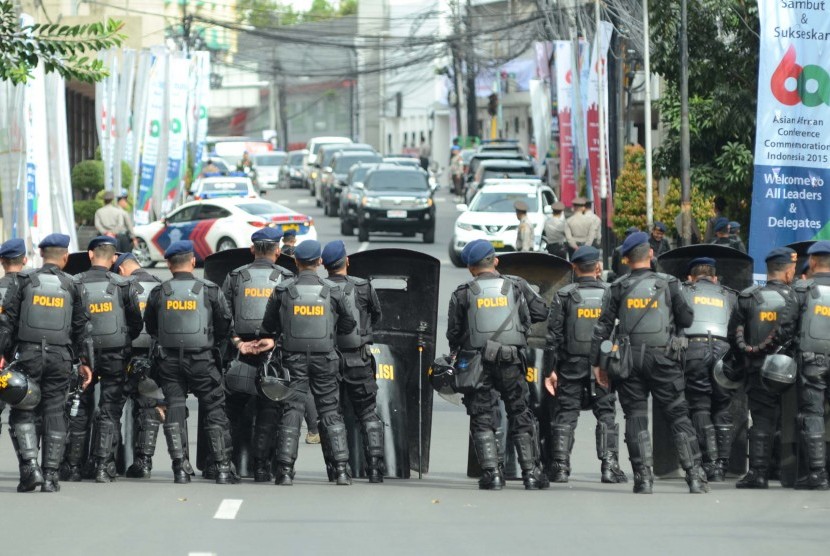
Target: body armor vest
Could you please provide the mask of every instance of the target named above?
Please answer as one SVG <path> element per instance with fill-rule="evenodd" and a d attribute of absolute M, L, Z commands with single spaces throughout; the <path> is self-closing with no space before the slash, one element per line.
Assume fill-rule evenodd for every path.
<path fill-rule="evenodd" d="M 620 302 L 619 314 L 621 334 L 629 336 L 631 344 L 636 346 L 645 345 L 652 347 L 665 347 L 671 339 L 671 309 L 669 305 L 668 282 L 657 274 L 640 280 L 629 290 L 625 293 Z"/>
<path fill-rule="evenodd" d="M 801 351 L 825 354 L 830 354 L 830 286 L 812 283 L 807 290 L 807 296 L 806 311 L 802 314 L 799 332 L 799 344 Z"/>
<path fill-rule="evenodd" d="M 778 327 L 781 311 L 786 305 L 786 298 L 775 289 L 758 287 L 744 292 L 755 297 L 755 302 L 744 332 L 746 343 L 751 346 L 757 346 L 764 340 Z"/>
<path fill-rule="evenodd" d="M 73 306 L 73 298 L 66 283 L 59 276 L 49 273 L 27 272 L 29 280 L 24 287 L 24 293 L 20 311 L 20 321 L 18 325 L 18 339 L 23 342 L 42 343 L 65 346 L 71 344 L 71 333 Z M 68 282 L 70 278 L 64 278 Z"/>
<path fill-rule="evenodd" d="M 469 344 L 473 349 L 483 348 L 499 328 L 503 329 L 495 341 L 505 345 L 522 346 L 526 345 L 526 335 L 518 311 L 513 310 L 520 301 L 513 282 L 503 277 L 493 279 L 489 278 L 468 282 L 468 308 L 467 319 L 469 330 Z M 502 325 L 509 319 L 506 326 Z"/>
<path fill-rule="evenodd" d="M 86 289 L 88 306 L 91 317 L 93 345 L 97 349 L 114 349 L 127 347 L 130 340 L 126 324 L 125 309 L 122 301 L 120 288 L 124 281 L 108 273 L 109 281 L 82 281 L 83 275 L 76 277 L 76 281 Z"/>
<path fill-rule="evenodd" d="M 348 334 L 337 334 L 337 347 L 343 349 L 357 349 L 363 345 L 363 329 L 364 324 L 361 312 L 358 306 L 357 291 L 356 285 L 366 282 L 364 280 L 347 277 L 347 282 L 342 290 L 344 299 L 347 305 L 351 310 L 352 316 L 355 320 L 357 324 L 352 332 Z"/>
<path fill-rule="evenodd" d="M 158 309 L 158 343 L 162 348 L 203 349 L 209 349 L 213 347 L 214 343 L 210 308 L 207 303 L 207 294 L 204 290 L 204 282 L 197 280 L 171 280 L 161 285 L 160 305 Z"/>
<path fill-rule="evenodd" d="M 568 311 L 566 315 L 565 338 L 565 351 L 570 355 L 577 355 L 584 356 L 590 353 L 594 326 L 601 315 L 602 303 L 606 288 L 594 286 L 586 287 L 580 287 L 576 284 L 572 284 L 559 291 L 559 295 L 565 297 L 562 301 L 567 303 Z"/>
<path fill-rule="evenodd" d="M 147 301 L 152 290 L 159 286 L 160 283 L 155 281 L 134 281 L 139 302 L 139 306 L 142 316 L 143 317 Z M 134 348 L 141 349 L 150 349 L 152 341 L 150 336 L 146 331 L 146 327 L 142 327 L 142 330 L 139 336 L 133 340 L 132 345 Z"/>
<path fill-rule="evenodd" d="M 16 283 L 16 275 L 6 275 L 0 279 L 0 315 L 3 311 L 3 304 L 6 295 L 11 286 Z"/>
<path fill-rule="evenodd" d="M 283 348 L 290 352 L 302 352 L 327 353 L 335 350 L 335 337 L 336 317 L 332 311 L 330 299 L 331 284 L 320 284 L 298 285 L 295 281 L 288 283 L 282 293 L 282 303 L 280 315 L 282 330 Z"/>
<path fill-rule="evenodd" d="M 233 303 L 234 313 L 234 327 L 237 334 L 242 337 L 257 337 L 260 333 L 263 319 L 268 300 L 275 286 L 283 282 L 283 274 L 279 269 L 263 267 L 248 267 L 240 270 L 235 278 Z"/>
<path fill-rule="evenodd" d="M 693 325 L 685 329 L 685 335 L 689 337 L 705 337 L 710 336 L 724 340 L 728 339 L 728 324 L 732 309 L 730 297 L 726 289 L 719 285 L 702 280 L 683 288 L 683 295 L 694 311 Z"/>

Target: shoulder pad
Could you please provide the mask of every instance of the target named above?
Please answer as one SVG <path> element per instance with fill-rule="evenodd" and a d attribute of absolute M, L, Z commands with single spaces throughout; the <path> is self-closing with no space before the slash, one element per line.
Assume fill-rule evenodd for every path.
<path fill-rule="evenodd" d="M 347 276 L 347 280 L 356 286 L 363 286 L 369 283 L 369 281 L 365 279 L 357 277 L 349 276 Z"/>
<path fill-rule="evenodd" d="M 731 288 L 722 284 L 719 284 L 722 289 L 726 292 L 733 295 L 738 295 L 738 291 Z"/>
<path fill-rule="evenodd" d="M 20 271 L 16 274 L 20 277 L 26 277 L 32 274 L 36 273 L 37 269 L 29 268 Z"/>
<path fill-rule="evenodd" d="M 277 264 L 273 264 L 274 268 L 279 271 L 282 275 L 287 277 L 292 278 L 294 277 L 294 273 L 287 269 Z"/>
<path fill-rule="evenodd" d="M 289 279 L 284 281 L 283 281 L 275 286 L 275 290 L 284 291 L 285 291 L 291 286 L 296 284 L 296 279 L 297 278 L 293 277 Z"/>
<path fill-rule="evenodd" d="M 815 282 L 812 278 L 805 280 L 799 280 L 793 284 L 792 288 L 799 292 L 806 292 L 811 289 Z"/>
<path fill-rule="evenodd" d="M 613 288 L 615 287 L 619 289 L 619 288 L 623 287 L 623 284 L 627 282 L 630 278 L 631 274 L 627 273 L 617 278 L 610 286 Z"/>
<path fill-rule="evenodd" d="M 557 294 L 562 297 L 567 297 L 571 295 L 578 287 L 576 283 L 571 283 L 558 290 Z"/>
<path fill-rule="evenodd" d="M 754 296 L 755 293 L 761 289 L 760 285 L 755 284 L 755 285 L 749 287 L 741 291 L 739 294 L 740 297 L 750 297 Z"/>
<path fill-rule="evenodd" d="M 654 273 L 656 277 L 669 283 L 674 282 L 678 282 L 677 278 L 672 275 L 664 273 L 656 272 Z"/>
<path fill-rule="evenodd" d="M 108 277 L 113 284 L 121 286 L 127 285 L 129 284 L 129 280 L 123 277 L 118 274 L 108 271 L 107 274 Z"/>
<path fill-rule="evenodd" d="M 341 289 L 340 284 L 332 281 L 325 278 L 321 278 L 321 284 L 325 286 L 328 286 L 331 291 L 340 291 Z"/>
<path fill-rule="evenodd" d="M 195 277 L 194 277 L 196 282 L 198 283 L 202 283 L 204 288 L 213 288 L 218 289 L 219 287 L 218 285 L 211 281 L 206 279 Z"/>

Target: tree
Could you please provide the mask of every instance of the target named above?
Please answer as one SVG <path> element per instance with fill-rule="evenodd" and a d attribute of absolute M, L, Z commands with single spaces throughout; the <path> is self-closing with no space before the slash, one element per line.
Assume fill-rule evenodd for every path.
<path fill-rule="evenodd" d="M 56 24 L 38 24 L 21 27 L 13 3 L 3 0 L 0 4 L 0 78 L 16 84 L 26 82 L 39 62 L 43 62 L 46 73 L 56 72 L 65 78 L 89 82 L 99 81 L 108 75 L 102 61 L 93 56 L 97 51 L 121 45 L 124 37 L 119 32 L 124 24 L 111 19 L 104 23 L 72 26 Z"/>

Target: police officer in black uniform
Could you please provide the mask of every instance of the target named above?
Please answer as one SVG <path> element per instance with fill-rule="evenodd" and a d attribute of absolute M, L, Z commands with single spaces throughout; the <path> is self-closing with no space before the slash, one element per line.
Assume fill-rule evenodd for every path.
<path fill-rule="evenodd" d="M 613 275 L 607 279 L 611 281 L 629 272 L 630 270 L 628 266 L 622 262 L 623 257 L 621 252 L 622 248 L 622 244 L 614 249 L 612 256 L 611 269 Z M 626 229 L 625 234 L 626 238 L 632 234 L 641 231 L 636 227 L 633 226 Z"/>
<path fill-rule="evenodd" d="M 224 411 L 225 398 L 221 374 L 217 366 L 219 347 L 229 336 L 232 325 L 232 317 L 226 300 L 217 284 L 193 276 L 196 263 L 192 242 L 184 240 L 171 243 L 164 254 L 173 277 L 150 292 L 144 315 L 146 330 L 159 346 L 157 361 L 159 380 L 168 409 L 164 430 L 176 483 L 190 483 L 186 433 L 186 398 L 189 390 L 198 397 L 205 412 L 206 431 L 217 470 L 216 484 L 236 483 L 238 479 L 231 469 L 232 444 L 228 420 Z"/>
<path fill-rule="evenodd" d="M 162 399 L 144 394 L 140 391 L 138 382 L 153 376 L 128 376 L 125 392 L 134 402 L 132 418 L 135 426 L 133 449 L 133 462 L 124 474 L 129 478 L 147 479 L 151 477 L 152 465 L 152 458 L 155 452 L 159 429 L 166 413 Z M 150 292 L 160 284 L 161 280 L 141 267 L 138 261 L 131 252 L 119 254 L 112 268 L 113 272 L 130 281 L 137 294 L 141 311 L 145 309 Z M 132 342 L 132 364 L 129 369 L 137 368 L 139 360 L 146 361 L 145 368 L 149 367 L 149 363 L 152 359 L 153 340 L 147 332 L 142 320 L 142 332 Z M 153 374 L 151 368 L 149 374 Z"/>
<path fill-rule="evenodd" d="M 350 334 L 357 325 L 352 308 L 344 297 L 340 286 L 317 275 L 322 253 L 320 242 L 307 240 L 297 246 L 294 254 L 299 272 L 297 278 L 278 284 L 268 301 L 262 326 L 263 332 L 273 337 L 260 340 L 253 349 L 259 353 L 271 349 L 275 346 L 274 338 L 280 338 L 282 350 L 282 364 L 290 376 L 289 388 L 291 392 L 285 402 L 285 408 L 280 420 L 275 457 L 277 464 L 275 483 L 281 485 L 293 485 L 294 465 L 297 455 L 301 424 L 309 388 L 313 394 L 320 419 L 320 425 L 326 429 L 327 450 L 335 464 L 335 477 L 338 485 L 351 485 L 351 479 L 347 470 L 348 454 L 347 433 L 339 405 L 338 374 L 338 356 L 336 350 L 336 336 Z"/>
<path fill-rule="evenodd" d="M 581 246 L 572 255 L 575 282 L 557 292 L 552 304 L 548 321 L 547 350 L 552 357 L 553 365 L 545 383 L 553 398 L 550 426 L 551 434 L 550 446 L 551 466 L 547 471 L 551 482 L 567 483 L 570 472 L 570 455 L 574 441 L 574 432 L 581 409 L 586 405 L 592 409 L 597 420 L 596 433 L 597 456 L 601 463 L 601 482 L 606 483 L 628 482 L 618 463 L 618 426 L 615 421 L 616 407 L 616 394 L 595 384 L 588 359 L 594 327 L 600 315 L 603 298 L 609 287 L 598 278 L 600 251 L 592 246 Z"/>
<path fill-rule="evenodd" d="M 64 413 L 64 407 L 74 360 L 80 359 L 79 371 L 84 389 L 91 382 L 92 376 L 88 356 L 91 352 L 90 317 L 84 293 L 62 269 L 68 261 L 69 236 L 51 233 L 40 242 L 39 247 L 44 263 L 40 269 L 23 271 L 18 274 L 18 283 L 6 295 L 0 320 L 0 353 L 7 353 L 11 346 L 16 346 L 14 357 L 27 377 L 40 385 L 42 399 L 36 410 L 12 409 L 10 415 L 12 439 L 20 464 L 20 482 L 17 488 L 18 492 L 29 492 L 40 486 L 42 492 L 55 492 L 59 491 L 58 470 L 64 452 L 67 428 Z M 38 464 L 38 434 L 35 427 L 36 411 L 42 416 L 43 470 Z"/>
<path fill-rule="evenodd" d="M 686 381 L 686 394 L 692 419 L 702 451 L 703 468 L 710 482 L 722 482 L 728 468 L 732 445 L 733 424 L 730 411 L 731 393 L 713 380 L 712 373 L 715 362 L 724 357 L 730 348 L 728 337 L 728 325 L 737 300 L 736 292 L 718 283 L 715 260 L 707 257 L 692 259 L 688 265 L 688 281 L 682 288 L 684 296 L 694 312 L 694 322 L 684 332 L 689 341 L 685 359 L 684 373 Z"/>
<path fill-rule="evenodd" d="M 807 454 L 808 474 L 798 479 L 795 485 L 795 489 L 820 490 L 830 490 L 826 469 L 825 414 L 825 403 L 830 400 L 828 385 L 830 378 L 830 241 L 818 241 L 808 249 L 811 279 L 796 284 L 795 288 L 801 307 L 801 317 L 797 334 L 799 371 L 798 376 L 798 388 L 799 410 L 802 422 L 802 435 Z"/>
<path fill-rule="evenodd" d="M 726 246 L 740 251 L 745 253 L 746 249 L 741 240 L 736 236 L 730 235 L 730 223 L 728 219 L 724 217 L 718 217 L 712 226 L 716 236 L 711 242 L 713 244 Z"/>
<path fill-rule="evenodd" d="M 24 239 L 13 238 L 0 245 L 0 265 L 3 268 L 4 274 L 0 281 L 0 315 L 3 311 L 3 301 L 7 292 L 17 286 L 18 281 L 17 274 L 22 271 L 28 261 L 26 254 L 26 248 Z M 10 350 L 6 353 L 0 353 L 0 361 L 5 361 L 6 364 L 10 363 L 14 353 Z M 5 403 L 0 400 L 0 416 L 5 408 Z"/>
<path fill-rule="evenodd" d="M 548 309 L 543 301 L 522 278 L 502 275 L 496 271 L 498 263 L 492 244 L 484 240 L 475 240 L 466 246 L 460 255 L 474 279 L 456 288 L 450 299 L 447 336 L 451 350 L 480 350 L 484 352 L 488 342 L 496 342 L 501 345 L 490 362 L 484 362 L 482 382 L 477 390 L 466 398 L 468 413 L 471 417 L 471 433 L 482 473 L 478 488 L 485 490 L 500 490 L 505 483 L 498 459 L 495 432 L 497 428 L 493 410 L 492 389 L 498 390 L 505 404 L 512 440 L 516 448 L 525 488 L 529 490 L 549 487 L 549 483 L 539 464 L 539 450 L 535 419 L 529 407 L 524 355 L 527 331 L 532 323 L 545 321 L 548 316 Z"/>
<path fill-rule="evenodd" d="M 773 437 L 777 429 L 780 412 L 780 393 L 771 385 L 765 385 L 761 370 L 767 355 L 780 352 L 787 354 L 797 330 L 799 306 L 798 297 L 790 286 L 795 276 L 797 253 L 791 249 L 783 247 L 771 250 L 765 259 L 767 270 L 767 280 L 764 286 L 754 285 L 740 292 L 737 305 L 730 322 L 729 334 L 737 353 L 742 355 L 743 367 L 747 381 L 748 404 L 752 419 L 752 427 L 749 432 L 749 471 L 735 484 L 738 489 L 768 489 L 768 474 L 773 444 Z"/>
<path fill-rule="evenodd" d="M 653 272 L 650 268 L 653 253 L 647 233 L 637 232 L 626 238 L 621 251 L 632 271 L 616 280 L 604 300 L 600 318 L 594 329 L 590 356 L 597 382 L 606 388 L 609 376 L 599 368 L 600 344 L 611 337 L 617 318 L 619 322 L 617 338 L 627 338 L 630 343 L 631 367 L 628 376 L 612 377 L 626 418 L 626 442 L 634 473 L 634 493 L 651 494 L 653 485 L 652 446 L 648 426 L 648 394 L 661 407 L 670 424 L 681 465 L 686 472 L 686 480 L 691 493 L 708 493 L 708 482 L 702 468 L 698 441 L 689 414 L 682 371 L 678 363 L 683 347 L 676 334 L 693 323 L 693 311 L 681 293 L 679 282 L 672 276 Z"/>
<path fill-rule="evenodd" d="M 280 255 L 279 243 L 283 233 L 279 228 L 267 227 L 256 231 L 251 237 L 253 243 L 251 249 L 255 259 L 252 263 L 238 268 L 229 273 L 221 288 L 229 303 L 234 319 L 234 328 L 232 336 L 233 351 L 238 351 L 241 362 L 257 367 L 263 364 L 266 357 L 264 353 L 248 353 L 248 345 L 260 339 L 263 319 L 267 302 L 275 286 L 293 277 L 293 273 L 275 263 Z M 262 396 L 257 396 L 253 446 L 254 466 L 254 481 L 267 482 L 271 480 L 271 458 L 274 447 L 277 424 L 281 405 Z M 225 400 L 235 446 L 242 434 L 250 434 L 249 430 L 242 430 L 244 408 L 250 400 L 249 395 L 231 392 Z"/>
<path fill-rule="evenodd" d="M 124 389 L 130 344 L 140 333 L 143 327 L 142 317 L 137 294 L 131 283 L 109 271 L 116 257 L 116 239 L 108 236 L 99 236 L 91 240 L 87 246 L 92 268 L 73 277 L 77 285 L 85 291 L 91 317 L 91 335 L 95 352 L 93 370 L 100 386 L 100 400 L 94 426 L 91 453 L 95 463 L 95 480 L 99 483 L 107 483 L 116 479 L 114 449 L 118 442 L 121 416 L 125 401 Z M 85 443 L 78 443 L 79 436 L 84 440 L 89 418 L 87 414 L 92 408 L 91 402 L 85 411 L 69 420 L 70 440 L 67 456 L 73 477 L 80 471 L 73 463 L 81 459 Z"/>
<path fill-rule="evenodd" d="M 352 404 L 356 417 L 360 422 L 367 468 L 366 472 L 370 483 L 383 483 L 384 463 L 384 426 L 376 412 L 377 384 L 375 378 L 375 364 L 370 349 L 372 341 L 372 326 L 379 322 L 382 315 L 379 299 L 371 283 L 364 279 L 348 276 L 348 259 L 345 244 L 337 240 L 327 244 L 322 252 L 322 262 L 328 272 L 328 279 L 341 286 L 343 294 L 353 311 L 353 317 L 359 324 L 351 333 L 337 336 L 337 348 L 340 353 L 343 384 L 345 392 Z M 325 429 L 321 428 L 321 437 L 326 435 Z"/>

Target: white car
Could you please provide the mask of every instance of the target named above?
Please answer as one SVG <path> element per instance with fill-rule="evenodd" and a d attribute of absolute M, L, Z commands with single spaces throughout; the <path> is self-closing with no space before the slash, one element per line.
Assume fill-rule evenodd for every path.
<path fill-rule="evenodd" d="M 229 198 L 189 202 L 179 207 L 164 218 L 146 225 L 134 226 L 138 242 L 139 261 L 143 266 L 164 260 L 163 254 L 172 241 L 189 240 L 193 242 L 197 259 L 202 260 L 216 252 L 251 245 L 250 237 L 257 229 L 268 226 L 281 227 L 283 231 L 296 230 L 298 244 L 309 239 L 318 239 L 312 218 L 292 210 L 282 205 L 258 198 Z"/>
<path fill-rule="evenodd" d="M 288 156 L 286 152 L 280 151 L 273 151 L 268 153 L 256 154 L 252 156 L 258 184 L 261 189 L 274 189 L 279 186 L 280 174 L 280 168 L 285 162 Z"/>
<path fill-rule="evenodd" d="M 551 205 L 556 200 L 555 195 L 550 188 L 533 180 L 506 180 L 492 181 L 488 180 L 475 195 L 468 207 L 465 203 L 456 206 L 461 213 L 455 223 L 452 237 L 449 247 L 449 257 L 455 266 L 464 267 L 460 254 L 466 245 L 475 239 L 485 239 L 492 243 L 497 252 L 507 252 L 514 251 L 518 227 L 514 206 L 515 201 L 523 201 L 529 206 L 528 218 L 534 228 L 535 250 L 540 250 L 542 246 L 542 234 L 546 217 L 552 212 Z"/>

